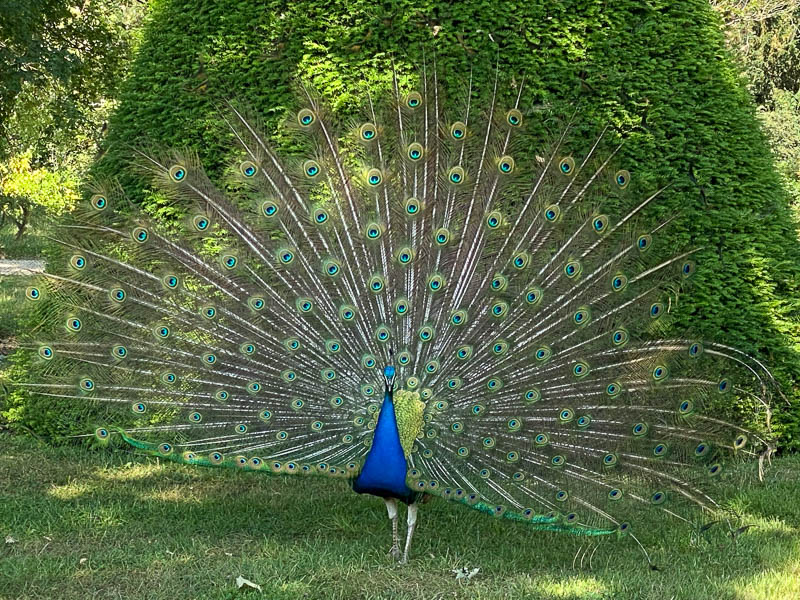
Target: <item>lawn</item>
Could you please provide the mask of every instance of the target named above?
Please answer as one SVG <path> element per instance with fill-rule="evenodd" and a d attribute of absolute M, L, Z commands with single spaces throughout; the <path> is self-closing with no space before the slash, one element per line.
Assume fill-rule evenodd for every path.
<path fill-rule="evenodd" d="M 716 525 L 702 536 L 657 514 L 635 526 L 659 570 L 650 569 L 640 550 L 626 538 L 596 540 L 529 531 L 523 524 L 494 519 L 436 499 L 423 507 L 409 565 L 399 567 L 388 558 L 389 526 L 380 499 L 353 495 L 345 482 L 311 478 L 274 478 L 262 474 L 187 467 L 121 452 L 49 447 L 32 439 L 0 434 L 0 599 L 181 598 L 423 598 L 638 599 L 753 599 L 786 600 L 800 598 L 800 455 L 774 460 L 763 484 L 754 483 L 751 468 L 737 470 L 728 504 L 744 514 L 733 526 L 753 525 L 733 541 L 726 525 Z M 456 580 L 451 570 L 464 567 L 481 569 L 472 579 Z M 263 592 L 239 590 L 235 582 L 239 575 L 261 586 Z"/>

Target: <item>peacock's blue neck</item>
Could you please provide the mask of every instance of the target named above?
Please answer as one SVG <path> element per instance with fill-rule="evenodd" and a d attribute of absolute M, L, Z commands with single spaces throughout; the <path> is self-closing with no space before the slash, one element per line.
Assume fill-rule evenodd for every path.
<path fill-rule="evenodd" d="M 391 390 L 387 389 L 374 433 L 372 445 L 359 475 L 353 482 L 353 489 L 359 493 L 367 493 L 383 497 L 390 497 L 408 501 L 415 494 L 406 486 L 407 465 L 399 435 Z"/>

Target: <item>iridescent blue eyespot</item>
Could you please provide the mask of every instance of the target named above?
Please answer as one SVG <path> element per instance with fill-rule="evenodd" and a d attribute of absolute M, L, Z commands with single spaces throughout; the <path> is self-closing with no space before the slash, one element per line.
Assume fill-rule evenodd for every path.
<path fill-rule="evenodd" d="M 429 277 L 428 282 L 428 287 L 431 292 L 436 292 L 443 288 L 445 280 L 442 276 L 438 274 L 434 274 Z"/>
<path fill-rule="evenodd" d="M 630 173 L 626 170 L 619 170 L 615 175 L 615 181 L 618 186 L 622 189 L 626 188 L 630 180 Z"/>
<path fill-rule="evenodd" d="M 410 247 L 404 247 L 399 249 L 396 256 L 399 263 L 404 266 L 409 264 L 413 261 L 414 253 Z"/>
<path fill-rule="evenodd" d="M 589 308 L 581 308 L 575 312 L 573 316 L 573 320 L 576 325 L 584 325 L 588 323 L 591 318 L 591 314 Z"/>
<path fill-rule="evenodd" d="M 312 125 L 316 120 L 316 116 L 314 112 L 306 108 L 299 111 L 297 117 L 298 122 L 301 127 L 308 127 Z"/>
<path fill-rule="evenodd" d="M 184 167 L 179 165 L 174 165 L 169 170 L 169 174 L 172 179 L 176 182 L 180 182 L 184 180 L 186 176 L 186 171 Z"/>
<path fill-rule="evenodd" d="M 374 293 L 379 293 L 383 291 L 385 287 L 385 283 L 384 279 L 382 275 L 377 274 L 372 276 L 368 283 L 368 289 Z"/>
<path fill-rule="evenodd" d="M 261 206 L 262 213 L 267 217 L 274 217 L 278 212 L 278 205 L 274 201 L 268 200 L 263 202 Z"/>
<path fill-rule="evenodd" d="M 445 228 L 441 228 L 436 231 L 434 235 L 434 239 L 437 245 L 442 246 L 446 245 L 450 239 L 450 232 Z"/>
<path fill-rule="evenodd" d="M 70 260 L 70 264 L 74 269 L 78 270 L 82 270 L 86 267 L 87 263 L 86 258 L 82 255 L 73 255 Z"/>
<path fill-rule="evenodd" d="M 451 135 L 455 140 L 459 140 L 463 139 L 466 133 L 466 125 L 460 121 L 455 121 L 451 126 L 450 131 Z"/>
<path fill-rule="evenodd" d="M 539 304 L 542 298 L 542 290 L 538 287 L 527 289 L 525 298 L 526 302 L 531 306 Z"/>
<path fill-rule="evenodd" d="M 132 232 L 132 236 L 135 241 L 139 243 L 143 243 L 147 241 L 149 236 L 147 229 L 140 227 L 135 227 Z"/>
<path fill-rule="evenodd" d="M 515 269 L 521 270 L 528 266 L 530 259 L 530 255 L 524 251 L 520 251 L 516 252 L 512 258 L 512 264 Z"/>
<path fill-rule="evenodd" d="M 406 97 L 406 105 L 408 108 L 415 109 L 419 107 L 422 103 L 422 99 L 421 95 L 417 92 L 410 92 Z"/>
<path fill-rule="evenodd" d="M 448 180 L 453 184 L 458 184 L 462 183 L 465 177 L 465 172 L 463 168 L 458 166 L 451 168 L 448 175 Z"/>
<path fill-rule="evenodd" d="M 608 224 L 608 217 L 605 215 L 600 215 L 592 219 L 593 230 L 597 233 L 600 234 L 606 231 Z"/>
<path fill-rule="evenodd" d="M 664 503 L 666 501 L 667 497 L 666 493 L 660 491 L 655 493 L 651 497 L 651 503 L 655 505 L 659 505 Z"/>
<path fill-rule="evenodd" d="M 548 206 L 544 209 L 544 216 L 547 221 L 551 223 L 557 221 L 561 213 L 561 210 L 559 206 L 555 204 Z"/>
<path fill-rule="evenodd" d="M 323 263 L 323 269 L 325 274 L 330 277 L 335 277 L 340 274 L 341 269 L 340 262 L 334 259 L 326 259 Z"/>
<path fill-rule="evenodd" d="M 360 136 L 363 141 L 371 141 L 375 139 L 377 135 L 377 131 L 375 125 L 371 123 L 364 123 L 360 128 Z"/>
<path fill-rule="evenodd" d="M 405 203 L 405 211 L 407 215 L 412 216 L 416 215 L 420 209 L 420 205 L 419 201 L 415 198 L 408 198 Z"/>
<path fill-rule="evenodd" d="M 504 156 L 499 159 L 498 165 L 499 171 L 503 174 L 509 174 L 513 172 L 515 168 L 515 163 L 514 159 L 510 156 Z"/>
<path fill-rule="evenodd" d="M 619 328 L 612 333 L 612 344 L 616 347 L 622 347 L 627 343 L 629 339 L 629 335 L 627 331 L 623 328 Z"/>
<path fill-rule="evenodd" d="M 298 311 L 303 314 L 306 314 L 311 312 L 313 308 L 313 301 L 309 298 L 298 298 L 295 304 Z"/>
<path fill-rule="evenodd" d="M 510 126 L 515 127 L 519 127 L 522 122 L 522 113 L 517 109 L 510 109 L 506 114 L 506 121 Z"/>
<path fill-rule="evenodd" d="M 255 164 L 250 161 L 245 161 L 240 164 L 240 171 L 245 177 L 250 178 L 254 176 L 257 172 L 257 168 Z"/>
<path fill-rule="evenodd" d="M 660 381 L 664 379 L 668 376 L 668 368 L 662 365 L 658 365 L 653 369 L 652 374 L 654 381 Z"/>
<path fill-rule="evenodd" d="M 497 211 L 493 211 L 487 215 L 485 220 L 486 224 L 489 229 L 495 229 L 499 227 L 502 221 L 502 215 Z"/>
<path fill-rule="evenodd" d="M 427 342 L 433 339 L 434 335 L 434 329 L 430 326 L 427 325 L 420 328 L 418 334 L 418 338 L 423 342 Z"/>
<path fill-rule="evenodd" d="M 408 146 L 407 153 L 408 157 L 413 161 L 417 161 L 422 158 L 423 154 L 423 148 L 421 144 L 413 143 Z"/>
<path fill-rule="evenodd" d="M 586 376 L 590 371 L 589 365 L 585 362 L 581 361 L 574 364 L 572 369 L 573 375 L 580 378 Z"/>
<path fill-rule="evenodd" d="M 581 263 L 576 260 L 572 260 L 567 262 L 564 268 L 564 272 L 567 277 L 571 279 L 577 277 L 581 273 L 582 269 Z"/>
<path fill-rule="evenodd" d="M 524 397 L 525 401 L 529 403 L 533 403 L 538 402 L 541 398 L 541 393 L 536 389 L 530 389 L 525 392 Z"/>
<path fill-rule="evenodd" d="M 210 225 L 210 221 L 206 216 L 202 215 L 195 215 L 192 219 L 192 224 L 194 228 L 198 231 L 203 232 L 207 230 Z"/>
<path fill-rule="evenodd" d="M 108 205 L 108 201 L 104 196 L 100 195 L 94 195 L 90 200 L 90 204 L 95 210 L 100 211 L 104 210 Z"/>
<path fill-rule="evenodd" d="M 305 174 L 309 179 L 313 179 L 317 177 L 320 173 L 320 168 L 319 164 L 315 161 L 311 160 L 306 160 L 303 166 L 303 170 Z"/>

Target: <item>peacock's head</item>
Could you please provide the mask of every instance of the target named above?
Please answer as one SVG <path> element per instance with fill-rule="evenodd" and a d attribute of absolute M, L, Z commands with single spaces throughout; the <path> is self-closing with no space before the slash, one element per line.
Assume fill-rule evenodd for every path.
<path fill-rule="evenodd" d="M 394 365 L 388 365 L 384 367 L 383 373 L 387 392 L 393 390 L 396 371 Z"/>

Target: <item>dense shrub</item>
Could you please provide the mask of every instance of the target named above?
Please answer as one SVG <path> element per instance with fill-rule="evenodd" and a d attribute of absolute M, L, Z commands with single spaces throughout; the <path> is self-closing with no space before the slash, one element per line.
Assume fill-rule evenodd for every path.
<path fill-rule="evenodd" d="M 655 211 L 655 218 L 680 213 L 676 226 L 658 241 L 668 247 L 703 246 L 697 257 L 699 268 L 691 293 L 679 295 L 675 329 L 734 345 L 764 358 L 776 371 L 788 400 L 798 403 L 796 384 L 800 377 L 800 251 L 787 202 L 756 118 L 754 105 L 725 48 L 717 17 L 705 0 L 530 2 L 476 0 L 467 2 L 340 0 L 241 2 L 237 0 L 154 0 L 151 19 L 108 137 L 108 151 L 96 168 L 98 176 L 119 176 L 133 199 L 142 200 L 149 185 L 126 169 L 132 143 L 195 148 L 212 176 L 218 176 L 230 157 L 228 140 L 215 108 L 219 100 L 235 93 L 259 111 L 272 131 L 293 103 L 293 87 L 298 78 L 308 78 L 342 116 L 354 112 L 367 90 L 383 86 L 389 79 L 391 56 L 403 74 L 435 53 L 439 76 L 455 97 L 471 69 L 477 88 L 491 85 L 497 61 L 505 81 L 525 75 L 525 85 L 542 101 L 580 102 L 584 117 L 595 122 L 610 121 L 627 129 L 642 124 L 630 137 L 621 159 L 645 189 L 671 182 L 673 186 Z M 785 445 L 800 445 L 800 414 L 781 399 L 775 420 Z M 18 409 L 16 419 L 27 419 Z"/>

